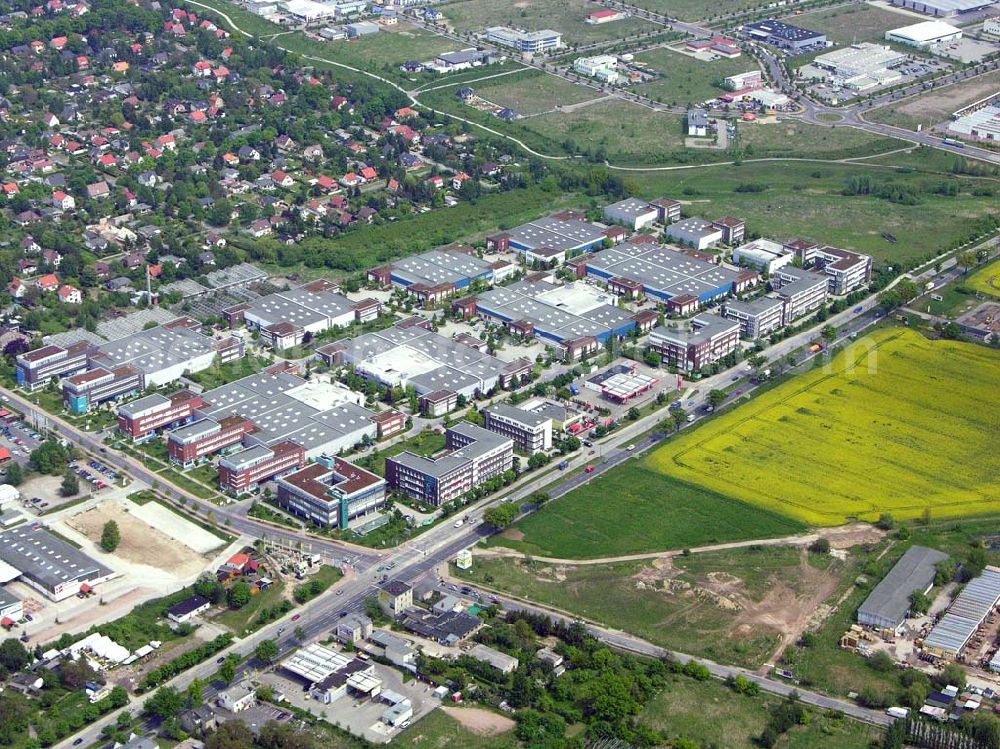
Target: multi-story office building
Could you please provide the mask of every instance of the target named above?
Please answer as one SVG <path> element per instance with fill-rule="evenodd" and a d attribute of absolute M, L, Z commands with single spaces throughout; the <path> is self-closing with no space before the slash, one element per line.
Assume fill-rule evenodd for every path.
<path fill-rule="evenodd" d="M 561 33 L 552 30 L 527 31 L 501 26 L 486 28 L 485 33 L 486 41 L 502 46 L 512 48 L 520 52 L 535 53 L 552 51 L 562 46 Z"/>
<path fill-rule="evenodd" d="M 391 488 L 405 493 L 414 498 L 435 506 L 459 497 L 513 467 L 513 440 L 467 422 L 460 422 L 447 431 L 446 451 L 435 457 L 420 456 L 408 451 L 386 459 L 386 480 Z"/>
<path fill-rule="evenodd" d="M 220 489 L 236 496 L 240 496 L 254 491 L 260 483 L 300 468 L 305 464 L 305 451 L 303 447 L 290 441 L 284 441 L 269 447 L 256 445 L 220 459 L 218 465 Z"/>
<path fill-rule="evenodd" d="M 776 294 L 783 304 L 783 319 L 786 324 L 817 309 L 826 302 L 829 286 L 827 276 L 792 266 L 785 266 L 777 271 L 771 278 L 770 283 Z"/>
<path fill-rule="evenodd" d="M 132 396 L 142 389 L 142 373 L 133 367 L 126 365 L 112 369 L 100 367 L 68 377 L 63 380 L 63 399 L 65 408 L 73 414 L 83 414 L 102 403 Z"/>
<path fill-rule="evenodd" d="M 188 390 L 180 390 L 169 395 L 153 394 L 124 405 L 118 409 L 118 429 L 125 435 L 138 442 L 151 438 L 157 430 L 181 425 L 191 420 L 196 409 L 202 406 L 202 398 Z"/>
<path fill-rule="evenodd" d="M 552 446 L 552 419 L 546 415 L 523 410 L 505 403 L 498 403 L 483 410 L 485 428 L 491 431 L 511 439 L 519 450 L 532 454 L 549 450 Z"/>
<path fill-rule="evenodd" d="M 704 314 L 687 321 L 679 321 L 676 327 L 659 326 L 651 332 L 647 346 L 660 355 L 664 365 L 673 366 L 683 372 L 693 372 L 710 365 L 737 350 L 739 343 L 740 324 L 712 314 Z"/>
<path fill-rule="evenodd" d="M 754 339 L 764 336 L 781 327 L 784 323 L 784 304 L 781 299 L 770 297 L 764 297 L 747 302 L 735 300 L 725 302 L 722 312 L 724 317 L 739 324 L 741 336 Z"/>
<path fill-rule="evenodd" d="M 217 421 L 209 418 L 200 419 L 170 432 L 167 441 L 168 452 L 171 462 L 187 467 L 193 466 L 203 459 L 217 452 L 241 445 L 245 436 L 257 430 L 254 424 L 248 420 L 232 414 Z"/>
<path fill-rule="evenodd" d="M 41 388 L 51 379 L 58 379 L 86 371 L 88 367 L 88 358 L 94 350 L 93 344 L 81 341 L 68 347 L 49 345 L 16 356 L 16 378 L 19 386 L 31 391 Z"/>
<path fill-rule="evenodd" d="M 804 267 L 813 269 L 827 276 L 829 293 L 836 295 L 844 295 L 861 287 L 869 282 L 871 277 L 872 261 L 870 256 L 828 246 L 821 246 L 802 240 L 796 240 L 785 245 L 789 250 L 793 251 Z"/>
<path fill-rule="evenodd" d="M 348 529 L 353 521 L 375 513 L 385 504 L 386 480 L 336 456 L 327 463 L 314 463 L 278 479 L 277 501 L 280 506 L 293 513 L 325 527 Z"/>

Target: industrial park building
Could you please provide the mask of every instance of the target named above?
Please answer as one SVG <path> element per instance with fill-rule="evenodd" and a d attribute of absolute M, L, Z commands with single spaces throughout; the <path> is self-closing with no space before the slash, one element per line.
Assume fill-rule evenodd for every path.
<path fill-rule="evenodd" d="M 782 299 L 766 296 L 746 302 L 738 300 L 728 300 L 723 304 L 722 315 L 727 319 L 738 323 L 740 335 L 745 338 L 756 339 L 767 335 L 785 324 L 784 315 L 784 304 Z"/>
<path fill-rule="evenodd" d="M 502 26 L 488 27 L 485 31 L 485 37 L 487 41 L 498 45 L 513 48 L 520 52 L 535 53 L 552 51 L 562 46 L 561 33 L 552 30 L 526 31 Z"/>
<path fill-rule="evenodd" d="M 793 54 L 798 54 L 811 50 L 825 47 L 827 42 L 825 34 L 794 26 L 775 19 L 767 19 L 746 24 L 741 27 L 741 32 L 745 38 L 779 47 Z"/>
<path fill-rule="evenodd" d="M 712 314 L 704 314 L 689 320 L 675 323 L 676 327 L 660 326 L 651 331 L 648 341 L 648 348 L 661 356 L 663 365 L 676 367 L 680 371 L 687 373 L 694 372 L 711 365 L 738 349 L 740 325 L 737 323 Z"/>
<path fill-rule="evenodd" d="M 760 278 L 756 272 L 730 268 L 716 264 L 714 258 L 695 252 L 678 251 L 637 237 L 624 245 L 596 253 L 586 259 L 585 271 L 588 276 L 606 283 L 611 291 L 631 291 L 634 296 L 647 296 L 658 302 L 666 304 L 671 311 L 681 314 L 688 314 L 713 301 L 728 295 L 742 293 L 756 284 Z"/>
<path fill-rule="evenodd" d="M 959 39 L 964 35 L 961 29 L 942 21 L 930 20 L 890 30 L 885 32 L 885 40 L 907 45 L 926 50 L 935 45 Z"/>
<path fill-rule="evenodd" d="M 817 309 L 826 302 L 829 284 L 826 276 L 814 272 L 791 266 L 785 266 L 777 271 L 770 279 L 770 284 L 776 295 L 783 302 L 783 321 L 787 324 Z"/>
<path fill-rule="evenodd" d="M 936 573 L 936 565 L 948 558 L 944 553 L 921 546 L 911 546 L 883 579 L 878 583 L 858 609 L 858 623 L 879 630 L 890 630 L 898 633 L 910 611 L 911 597 L 914 592 L 927 593 L 933 585 Z"/>
<path fill-rule="evenodd" d="M 446 431 L 446 451 L 434 457 L 423 457 L 407 451 L 386 459 L 386 480 L 391 488 L 433 506 L 438 506 L 459 497 L 513 468 L 514 441 L 463 420 Z"/>
<path fill-rule="evenodd" d="M 765 239 L 757 239 L 740 246 L 735 249 L 732 256 L 733 262 L 741 266 L 751 267 L 763 273 L 772 274 L 782 267 L 791 263 L 795 257 L 794 251 L 780 243 Z"/>
<path fill-rule="evenodd" d="M 391 264 L 370 270 L 367 274 L 368 279 L 383 287 L 390 285 L 403 289 L 417 297 L 423 303 L 434 304 L 463 291 L 476 282 L 492 285 L 501 280 L 514 270 L 514 265 L 500 262 L 499 267 L 478 257 L 473 249 L 460 245 L 452 245 L 396 261 Z"/>
<path fill-rule="evenodd" d="M 419 318 L 410 318 L 388 329 L 329 344 L 317 350 L 317 358 L 329 365 L 351 365 L 356 373 L 384 387 L 412 387 L 420 397 L 443 389 L 468 398 L 484 395 L 497 388 L 510 386 L 531 370 L 531 362 L 526 359 L 505 362 L 487 353 L 484 345 L 474 346 L 462 340 L 447 338 L 431 331 L 428 322 Z"/>
<path fill-rule="evenodd" d="M 292 513 L 324 527 L 348 529 L 353 521 L 375 513 L 385 504 L 386 481 L 377 475 L 352 464 L 338 457 L 314 463 L 278 479 L 277 501 L 280 506 Z"/>
<path fill-rule="evenodd" d="M 793 251 L 803 267 L 815 270 L 827 275 L 830 293 L 836 295 L 844 295 L 862 287 L 870 281 L 872 268 L 872 258 L 866 255 L 828 246 L 822 246 L 802 240 L 796 240 L 786 244 L 787 248 Z"/>
<path fill-rule="evenodd" d="M 204 418 L 173 430 L 169 432 L 167 441 L 168 453 L 171 462 L 187 467 L 192 467 L 202 460 L 218 452 L 241 446 L 246 435 L 256 431 L 255 425 L 248 420 L 232 414 L 219 420 Z"/>
<path fill-rule="evenodd" d="M 196 410 L 202 403 L 201 397 L 188 390 L 179 390 L 167 396 L 156 393 L 150 395 L 120 406 L 117 411 L 118 427 L 121 433 L 137 443 L 154 437 L 157 430 L 180 425 L 192 420 Z"/>
<path fill-rule="evenodd" d="M 893 5 L 937 17 L 948 18 L 957 17 L 990 7 L 992 0 L 891 0 Z"/>
<path fill-rule="evenodd" d="M 0 532 L 0 583 L 19 580 L 57 602 L 82 592 L 86 592 L 93 586 L 113 577 L 113 572 L 78 549 L 50 532 L 42 525 L 35 523 L 24 525 Z"/>
<path fill-rule="evenodd" d="M 525 255 L 527 260 L 544 257 L 549 253 L 531 255 L 542 250 L 558 252 L 566 258 L 603 247 L 606 241 L 622 241 L 625 237 L 625 230 L 619 227 L 606 227 L 588 222 L 583 214 L 567 210 L 527 223 L 515 228 L 487 237 L 486 244 L 488 250 L 500 252 L 511 250 Z"/>
<path fill-rule="evenodd" d="M 484 428 L 512 439 L 518 450 L 531 454 L 547 451 L 552 448 L 552 419 L 543 414 L 524 410 L 506 403 L 497 403 L 483 410 Z"/>
<path fill-rule="evenodd" d="M 252 492 L 263 482 L 296 470 L 305 465 L 306 455 L 302 446 L 290 441 L 282 441 L 270 447 L 256 445 L 224 457 L 219 460 L 218 466 L 220 489 L 235 496 L 240 496 Z"/>

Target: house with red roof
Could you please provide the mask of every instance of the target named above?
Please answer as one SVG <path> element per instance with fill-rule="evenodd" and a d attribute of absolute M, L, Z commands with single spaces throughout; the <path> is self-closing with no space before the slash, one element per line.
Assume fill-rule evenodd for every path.
<path fill-rule="evenodd" d="M 36 287 L 45 292 L 53 291 L 59 288 L 60 282 L 57 275 L 52 273 L 39 277 L 35 282 Z"/>
<path fill-rule="evenodd" d="M 275 185 L 287 188 L 294 186 L 294 180 L 285 172 L 281 170 L 273 171 L 270 176 Z"/>
<path fill-rule="evenodd" d="M 18 185 L 15 183 L 5 183 L 2 188 L 5 195 L 8 199 L 12 198 L 19 194 L 20 192 Z"/>
<path fill-rule="evenodd" d="M 80 304 L 82 301 L 82 295 L 80 290 L 70 285 L 64 285 L 59 288 L 58 294 L 61 301 L 67 304 Z"/>
<path fill-rule="evenodd" d="M 377 179 L 378 175 L 376 170 L 370 166 L 366 166 L 360 170 L 360 175 L 366 182 L 371 181 Z"/>
<path fill-rule="evenodd" d="M 27 292 L 27 286 L 20 278 L 14 278 L 9 285 L 7 290 L 13 298 L 18 299 L 22 298 Z"/>
<path fill-rule="evenodd" d="M 60 190 L 56 190 L 52 196 L 52 202 L 54 206 L 62 210 L 70 210 L 75 208 L 75 199 L 70 195 Z"/>

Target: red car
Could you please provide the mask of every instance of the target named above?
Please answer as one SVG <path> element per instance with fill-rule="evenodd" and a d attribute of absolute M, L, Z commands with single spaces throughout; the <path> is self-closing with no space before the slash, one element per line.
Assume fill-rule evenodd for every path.
<path fill-rule="evenodd" d="M 292 617 L 291 621 L 296 621 L 300 619 L 301 615 L 300 614 L 296 614 Z"/>
<path fill-rule="evenodd" d="M 588 465 L 585 470 L 585 472 L 589 474 L 594 472 L 595 468 L 593 465 Z"/>

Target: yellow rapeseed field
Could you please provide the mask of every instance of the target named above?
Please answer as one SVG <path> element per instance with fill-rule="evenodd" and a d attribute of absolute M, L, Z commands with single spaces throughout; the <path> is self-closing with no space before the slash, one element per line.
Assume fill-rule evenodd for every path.
<path fill-rule="evenodd" d="M 933 518 L 1000 512 L 1000 353 L 978 345 L 930 340 L 905 328 L 876 332 L 833 358 L 831 366 L 799 376 L 663 446 L 645 460 L 654 470 L 819 526 L 842 524 L 852 518 L 874 521 L 885 511 L 900 519 L 921 517 L 928 508 Z"/>
<path fill-rule="evenodd" d="M 969 277 L 964 285 L 971 287 L 976 291 L 996 297 L 1000 297 L 1000 259 L 988 264 L 975 272 L 972 276 Z"/>

